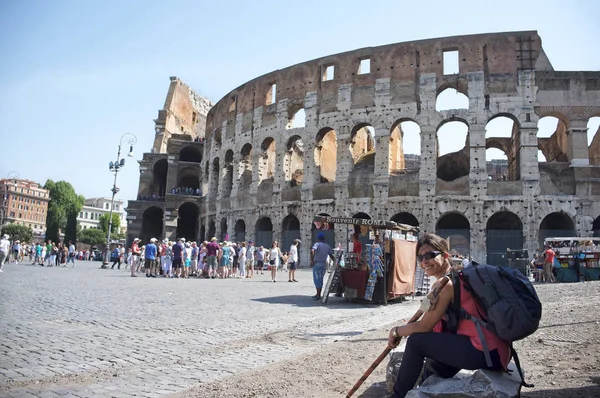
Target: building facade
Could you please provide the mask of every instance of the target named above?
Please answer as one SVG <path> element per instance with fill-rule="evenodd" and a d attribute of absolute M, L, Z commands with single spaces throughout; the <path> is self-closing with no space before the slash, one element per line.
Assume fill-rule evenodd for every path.
<path fill-rule="evenodd" d="M 35 239 L 43 239 L 46 229 L 46 220 L 48 208 L 48 204 L 50 200 L 49 191 L 43 188 L 37 183 L 32 181 L 20 179 L 2 179 L 0 182 L 0 208 L 3 214 L 2 219 L 3 225 L 9 223 L 17 223 L 28 227 L 33 231 Z"/>
<path fill-rule="evenodd" d="M 285 250 L 295 237 L 307 242 L 314 241 L 313 215 L 324 215 L 392 220 L 420 227 L 423 232 L 436 232 L 450 239 L 451 246 L 481 262 L 501 263 L 508 247 L 536 251 L 547 236 L 586 236 L 600 233 L 600 133 L 588 130 L 600 117 L 600 71 L 555 71 L 543 49 L 540 36 L 534 31 L 448 37 L 365 48 L 312 60 L 260 76 L 236 88 L 212 106 L 176 78 L 172 78 L 164 109 L 158 112 L 154 148 L 141 161 L 138 199 L 128 204 L 129 238 L 168 238 L 250 240 L 269 246 L 272 239 L 280 240 Z M 460 124 L 466 131 L 463 148 L 440 156 L 441 135 L 449 124 Z M 438 106 L 446 92 L 454 91 L 465 98 L 465 105 L 445 110 Z M 337 224 L 328 238 L 336 243 L 348 240 L 348 227 Z M 413 126 L 417 126 L 418 154 L 408 151 L 406 137 Z M 556 126 L 548 137 L 537 134 L 545 118 L 556 118 Z M 509 123 L 503 134 L 489 135 L 487 127 L 501 119 Z M 502 152 L 507 162 L 488 163 L 485 152 L 493 148 Z M 304 244 L 301 251 L 306 260 L 310 244 Z"/>
<path fill-rule="evenodd" d="M 100 222 L 102 215 L 110 213 L 111 202 L 111 198 L 90 198 L 85 200 L 84 205 L 81 210 L 77 219 L 78 223 L 81 225 L 82 229 L 94 228 L 101 229 Z M 126 233 L 127 229 L 127 223 L 124 210 L 123 201 L 115 199 L 113 206 L 113 214 L 118 214 L 120 218 L 120 229 L 121 233 Z"/>

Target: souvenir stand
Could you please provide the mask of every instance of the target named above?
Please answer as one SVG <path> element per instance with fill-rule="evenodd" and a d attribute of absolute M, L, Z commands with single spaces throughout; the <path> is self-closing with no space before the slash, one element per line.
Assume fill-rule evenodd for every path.
<path fill-rule="evenodd" d="M 330 228 L 334 224 L 344 224 L 350 226 L 359 226 L 362 233 L 374 236 L 376 231 L 381 239 L 370 244 L 364 245 L 361 258 L 351 251 L 350 232 L 347 241 L 347 250 L 343 250 L 341 242 L 334 251 L 334 263 L 323 287 L 322 297 L 323 303 L 327 303 L 330 294 L 334 293 L 338 296 L 342 295 L 348 300 L 360 300 L 387 304 L 388 300 L 415 294 L 416 248 L 418 227 L 382 220 L 321 216 L 315 216 L 313 220 L 317 228 Z"/>
<path fill-rule="evenodd" d="M 544 243 L 551 246 L 556 255 L 555 267 L 556 275 L 557 282 L 576 282 L 582 280 L 600 280 L 600 237 L 587 237 L 583 238 L 577 237 L 561 237 L 559 238 L 546 238 Z"/>

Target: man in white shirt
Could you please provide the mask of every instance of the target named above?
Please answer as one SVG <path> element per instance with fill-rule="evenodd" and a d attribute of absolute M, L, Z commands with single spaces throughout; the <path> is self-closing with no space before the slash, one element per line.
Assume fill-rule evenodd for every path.
<path fill-rule="evenodd" d="M 300 239 L 295 239 L 293 243 L 290 248 L 288 260 L 289 278 L 288 282 L 299 282 L 295 278 L 295 273 L 298 266 L 298 246 L 300 242 Z"/>
<path fill-rule="evenodd" d="M 6 234 L 5 233 L 0 241 L 0 272 L 3 272 L 2 268 L 9 255 L 10 247 L 9 235 Z"/>

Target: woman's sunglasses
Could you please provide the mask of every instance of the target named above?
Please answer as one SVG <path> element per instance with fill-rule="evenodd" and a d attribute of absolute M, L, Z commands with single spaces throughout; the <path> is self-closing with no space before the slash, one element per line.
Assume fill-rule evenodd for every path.
<path fill-rule="evenodd" d="M 418 262 L 422 262 L 424 260 L 430 260 L 436 257 L 441 254 L 443 253 L 439 251 L 430 251 L 421 255 L 417 255 L 417 260 Z"/>

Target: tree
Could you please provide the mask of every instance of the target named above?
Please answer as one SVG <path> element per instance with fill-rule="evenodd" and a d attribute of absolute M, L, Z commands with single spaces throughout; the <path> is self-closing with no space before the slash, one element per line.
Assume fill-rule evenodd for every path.
<path fill-rule="evenodd" d="M 101 229 L 90 228 L 88 229 L 84 229 L 79 236 L 81 242 L 88 244 L 92 246 L 97 246 L 104 245 L 106 240 L 106 236 Z"/>
<path fill-rule="evenodd" d="M 113 213 L 112 215 L 111 238 L 113 234 L 117 234 L 120 229 L 120 215 L 117 213 Z M 100 226 L 106 235 L 107 235 L 108 231 L 109 217 L 109 213 L 104 213 L 99 219 Z"/>
<path fill-rule="evenodd" d="M 32 229 L 24 225 L 14 223 L 10 223 L 2 227 L 1 233 L 2 235 L 6 234 L 10 237 L 9 239 L 13 241 L 18 240 L 21 242 L 32 242 L 33 238 L 33 233 Z"/>
<path fill-rule="evenodd" d="M 65 234 L 65 242 L 71 240 L 77 242 L 77 217 L 83 206 L 85 198 L 81 195 L 77 195 L 71 184 L 65 181 L 61 181 L 55 182 L 51 180 L 47 180 L 44 186 L 44 188 L 49 190 L 50 200 L 46 221 L 46 239 L 50 239 L 58 243 L 60 230 L 63 230 Z"/>

